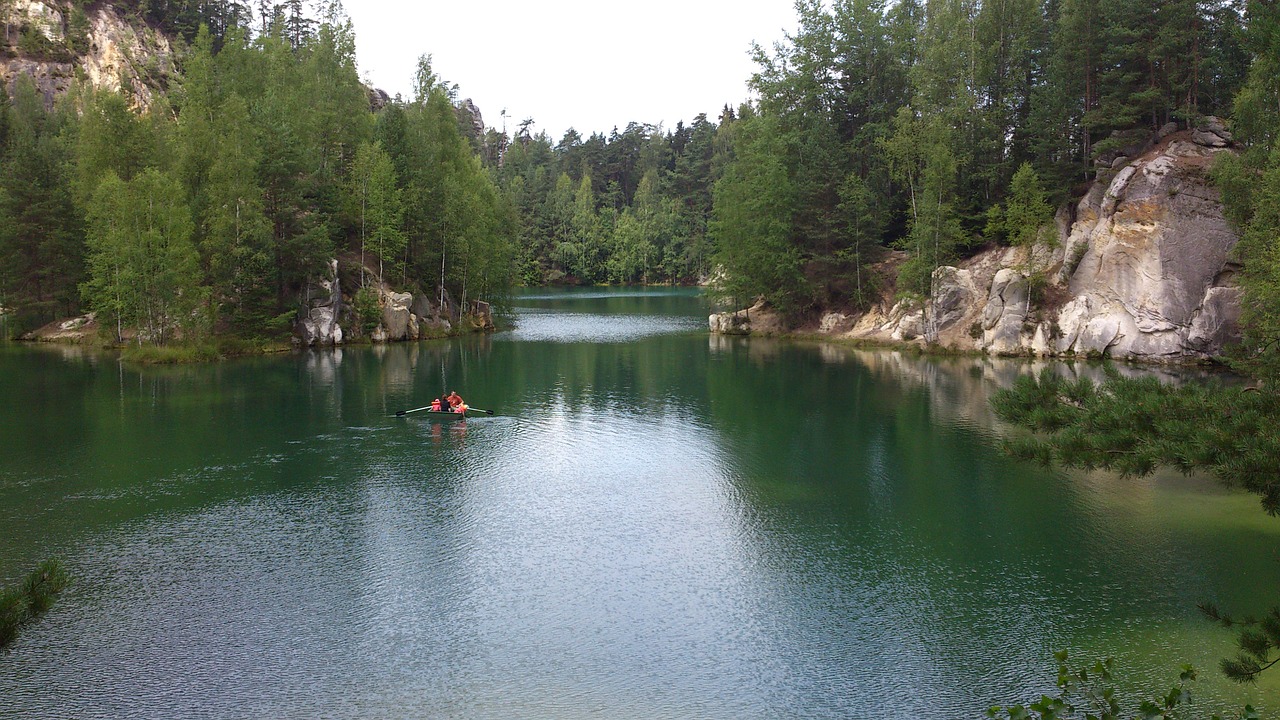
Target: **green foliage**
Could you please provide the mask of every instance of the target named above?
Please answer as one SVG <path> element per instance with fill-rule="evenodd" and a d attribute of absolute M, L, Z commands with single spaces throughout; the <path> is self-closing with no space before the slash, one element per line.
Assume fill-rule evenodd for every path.
<path fill-rule="evenodd" d="M 1029 246 L 1041 241 L 1047 234 L 1053 218 L 1053 211 L 1046 198 L 1046 193 L 1038 175 L 1029 163 L 1024 163 L 1013 177 L 1009 195 L 1004 207 L 993 205 L 988 215 L 987 235 L 1002 238 L 1013 246 Z"/>
<path fill-rule="evenodd" d="M 359 288 L 354 297 L 353 302 L 356 315 L 361 330 L 367 335 L 373 332 L 381 322 L 381 309 L 377 290 L 370 286 Z"/>
<path fill-rule="evenodd" d="M 16 81 L 12 106 L 0 101 L 4 143 L 0 145 L 0 292 L 5 304 L 17 314 L 17 327 L 34 328 L 58 318 L 75 314 L 79 308 L 78 285 L 84 276 L 84 247 L 82 214 L 73 203 L 68 166 L 71 160 L 66 137 L 75 114 L 60 108 L 47 112 L 32 79 L 21 74 Z"/>
<path fill-rule="evenodd" d="M 89 205 L 89 278 L 82 288 L 86 299 L 93 309 L 116 324 L 116 340 L 121 341 L 124 328 L 137 328 L 137 341 L 163 345 L 181 331 L 192 332 L 202 329 L 198 310 L 202 305 L 204 292 L 200 285 L 198 255 L 192 241 L 193 225 L 180 185 L 169 175 L 150 168 L 128 183 L 110 173 L 99 185 Z"/>
<path fill-rule="evenodd" d="M 1221 661 L 1220 668 L 1227 677 L 1239 683 L 1254 683 L 1260 674 L 1280 662 L 1280 608 L 1272 608 L 1262 619 L 1252 618 L 1236 619 L 1222 613 L 1213 604 L 1204 604 L 1199 607 L 1205 615 L 1229 628 L 1241 627 L 1237 643 L 1239 651 L 1235 658 L 1226 658 Z"/>
<path fill-rule="evenodd" d="M 920 120 L 907 108 L 903 108 L 894 119 L 894 133 L 882 143 L 888 158 L 891 175 L 909 189 L 908 235 L 897 242 L 912 255 L 899 271 L 898 292 L 923 296 L 930 295 L 933 270 L 955 258 L 957 252 L 966 242 L 965 234 L 955 207 L 955 191 L 959 162 L 953 150 L 955 136 L 938 115 L 930 120 Z"/>
<path fill-rule="evenodd" d="M 1163 695 L 1139 702 L 1135 712 L 1126 709 L 1115 687 L 1113 660 L 1109 658 L 1092 666 L 1073 669 L 1067 665 L 1068 656 L 1065 650 L 1054 654 L 1059 664 L 1056 695 L 1047 695 L 1032 703 L 1005 707 L 996 706 L 988 709 L 985 717 L 1006 720 L 1120 720 L 1125 717 L 1140 720 L 1171 719 L 1179 716 L 1191 700 L 1189 685 L 1196 680 L 1197 672 L 1189 665 L 1182 666 L 1177 682 Z M 1246 706 L 1236 717 L 1242 720 L 1256 720 L 1260 717 L 1252 707 Z M 1213 715 L 1214 720 L 1223 720 L 1217 715 Z"/>
<path fill-rule="evenodd" d="M 350 195 L 360 221 L 362 265 L 366 247 L 377 255 L 379 279 L 384 279 L 384 262 L 391 257 L 394 267 L 403 267 L 404 254 L 408 247 L 407 236 L 402 232 L 404 212 L 401 190 L 396 186 L 395 168 L 389 156 L 377 142 L 362 144 L 357 150 L 350 175 Z"/>
<path fill-rule="evenodd" d="M 750 300 L 760 296 L 768 297 L 782 312 L 796 311 L 804 292 L 799 253 L 788 241 L 794 189 L 782 158 L 777 124 L 764 117 L 741 120 L 740 134 L 736 148 L 737 159 L 714 188 L 714 218 L 710 230 L 717 249 L 716 256 L 726 275 L 721 292 L 731 297 Z"/>
<path fill-rule="evenodd" d="M 882 230 L 882 223 L 876 208 L 874 195 L 865 180 L 855 173 L 851 173 L 840 187 L 840 203 L 838 207 L 843 223 L 843 246 L 835 254 L 835 260 L 850 269 L 845 270 L 852 278 L 852 287 L 849 294 L 853 305 L 859 309 L 865 310 L 873 303 L 878 294 L 876 279 L 866 266 L 875 256 Z"/>
<path fill-rule="evenodd" d="M 0 650 L 5 649 L 16 640 L 21 626 L 37 619 L 51 608 L 58 595 L 69 583 L 68 577 L 59 560 L 46 560 L 18 586 L 0 590 Z"/>
<path fill-rule="evenodd" d="M 202 363 L 220 359 L 223 355 L 215 343 L 201 342 L 203 343 L 186 343 L 166 346 L 154 345 L 128 346 L 121 352 L 121 359 L 126 362 L 143 365 L 164 365 Z"/>
<path fill-rule="evenodd" d="M 1273 391 L 1194 383 L 1176 386 L 1151 378 L 1126 378 L 1111 370 L 1106 384 L 1098 385 L 1087 379 L 1069 380 L 1046 368 L 1038 377 L 1020 377 L 1012 388 L 999 392 L 992 401 L 996 413 L 1004 420 L 1047 435 L 1038 440 L 1034 451 L 1024 442 L 1016 454 L 1055 461 L 1069 467 L 1109 469 L 1129 477 L 1146 475 L 1162 464 L 1187 472 L 1207 470 L 1228 486 L 1239 487 L 1260 496 L 1263 509 L 1270 515 L 1280 515 L 1280 468 L 1273 459 L 1280 456 L 1280 437 L 1271 431 L 1280 416 L 1280 395 Z"/>

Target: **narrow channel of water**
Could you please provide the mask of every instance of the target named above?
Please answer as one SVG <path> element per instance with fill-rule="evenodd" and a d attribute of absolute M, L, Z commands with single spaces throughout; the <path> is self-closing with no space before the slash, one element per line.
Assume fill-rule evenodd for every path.
<path fill-rule="evenodd" d="M 1202 709 L 1227 709 L 1247 702 L 1280 709 L 1277 682 L 1242 690 L 1218 678 L 1214 666 L 1232 649 L 1233 635 L 1199 618 L 1194 604 L 1206 599 L 1242 613 L 1261 611 L 1280 597 L 1280 522 L 1265 516 L 1252 497 L 1172 474 L 1137 480 L 1032 468 L 1000 455 L 989 393 L 1035 365 L 982 359 L 931 359 L 816 344 L 707 337 L 703 301 L 686 291 L 530 292 L 517 300 L 516 329 L 485 338 L 312 352 L 195 367 L 135 368 L 106 355 L 63 348 L 7 347 L 0 354 L 0 579 L 10 583 L 45 556 L 62 556 L 76 584 L 0 661 L 0 717 L 902 718 L 980 716 L 987 705 L 1027 700 L 1053 688 L 1053 651 L 1066 648 L 1083 661 L 1114 655 L 1125 687 L 1168 688 L 1183 661 L 1202 668 Z M 495 414 L 444 425 L 396 415 L 450 388 Z"/>

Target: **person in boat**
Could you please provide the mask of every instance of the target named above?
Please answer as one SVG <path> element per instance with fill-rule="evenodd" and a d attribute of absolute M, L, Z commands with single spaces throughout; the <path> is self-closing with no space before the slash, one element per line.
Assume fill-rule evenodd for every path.
<path fill-rule="evenodd" d="M 449 412 L 453 409 L 449 399 L 449 396 L 443 394 L 433 402 L 433 410 L 441 412 Z M 434 406 L 438 403 L 438 411 Z"/>
<path fill-rule="evenodd" d="M 442 402 L 442 398 L 437 397 L 433 399 L 430 406 L 430 412 L 441 412 L 443 407 Z"/>
<path fill-rule="evenodd" d="M 454 412 L 461 414 L 466 414 L 468 407 L 466 403 L 460 400 L 458 404 L 454 406 Z"/>
<path fill-rule="evenodd" d="M 462 399 L 455 391 L 451 391 L 447 399 L 450 408 L 456 411 L 459 406 L 464 404 Z"/>

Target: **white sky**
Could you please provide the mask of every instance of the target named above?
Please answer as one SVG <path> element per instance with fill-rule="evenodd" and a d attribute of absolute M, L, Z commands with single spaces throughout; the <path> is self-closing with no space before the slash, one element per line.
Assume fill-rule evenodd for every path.
<path fill-rule="evenodd" d="M 715 121 L 726 102 L 734 106 L 748 98 L 747 82 L 756 67 L 748 55 L 753 41 L 770 48 L 796 26 L 792 0 L 652 0 L 624 3 L 601 0 L 545 0 L 533 3 L 510 0 L 424 2 L 420 0 L 343 0 L 355 29 L 361 77 L 391 94 L 410 95 L 411 78 L 419 55 L 431 54 L 436 75 L 459 86 L 458 99 L 472 98 L 489 126 L 502 129 L 501 111 L 506 108 L 509 133 L 528 117 L 556 143 L 570 126 L 583 135 L 625 128 L 628 122 L 661 123 L 667 130 L 704 112 Z"/>

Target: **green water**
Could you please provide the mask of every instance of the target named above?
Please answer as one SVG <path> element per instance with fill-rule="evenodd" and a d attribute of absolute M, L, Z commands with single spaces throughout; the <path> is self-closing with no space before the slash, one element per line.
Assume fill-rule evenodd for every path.
<path fill-rule="evenodd" d="M 485 338 L 312 352 L 194 367 L 136 369 L 104 354 L 0 344 L 0 581 L 11 582 L 46 556 L 62 557 L 76 582 L 0 661 L 0 717 L 977 718 L 989 704 L 1028 700 L 1053 688 L 1055 649 L 1085 659 L 1114 656 L 1126 686 L 1167 687 L 1184 661 L 1203 669 L 1196 691 L 1204 710 L 1258 703 L 1271 713 L 1280 706 L 1277 680 L 1250 689 L 1228 685 L 1213 669 L 1234 636 L 1199 618 L 1194 604 L 1207 599 L 1240 613 L 1259 612 L 1280 598 L 1280 522 L 1265 516 L 1254 499 L 1174 474 L 1139 480 L 1041 470 L 1001 456 L 987 397 L 1033 365 L 977 359 L 935 360 L 822 345 L 707 337 L 703 301 L 687 291 L 530 292 L 516 301 L 516 329 Z M 449 388 L 496 415 L 445 426 L 393 415 Z"/>

